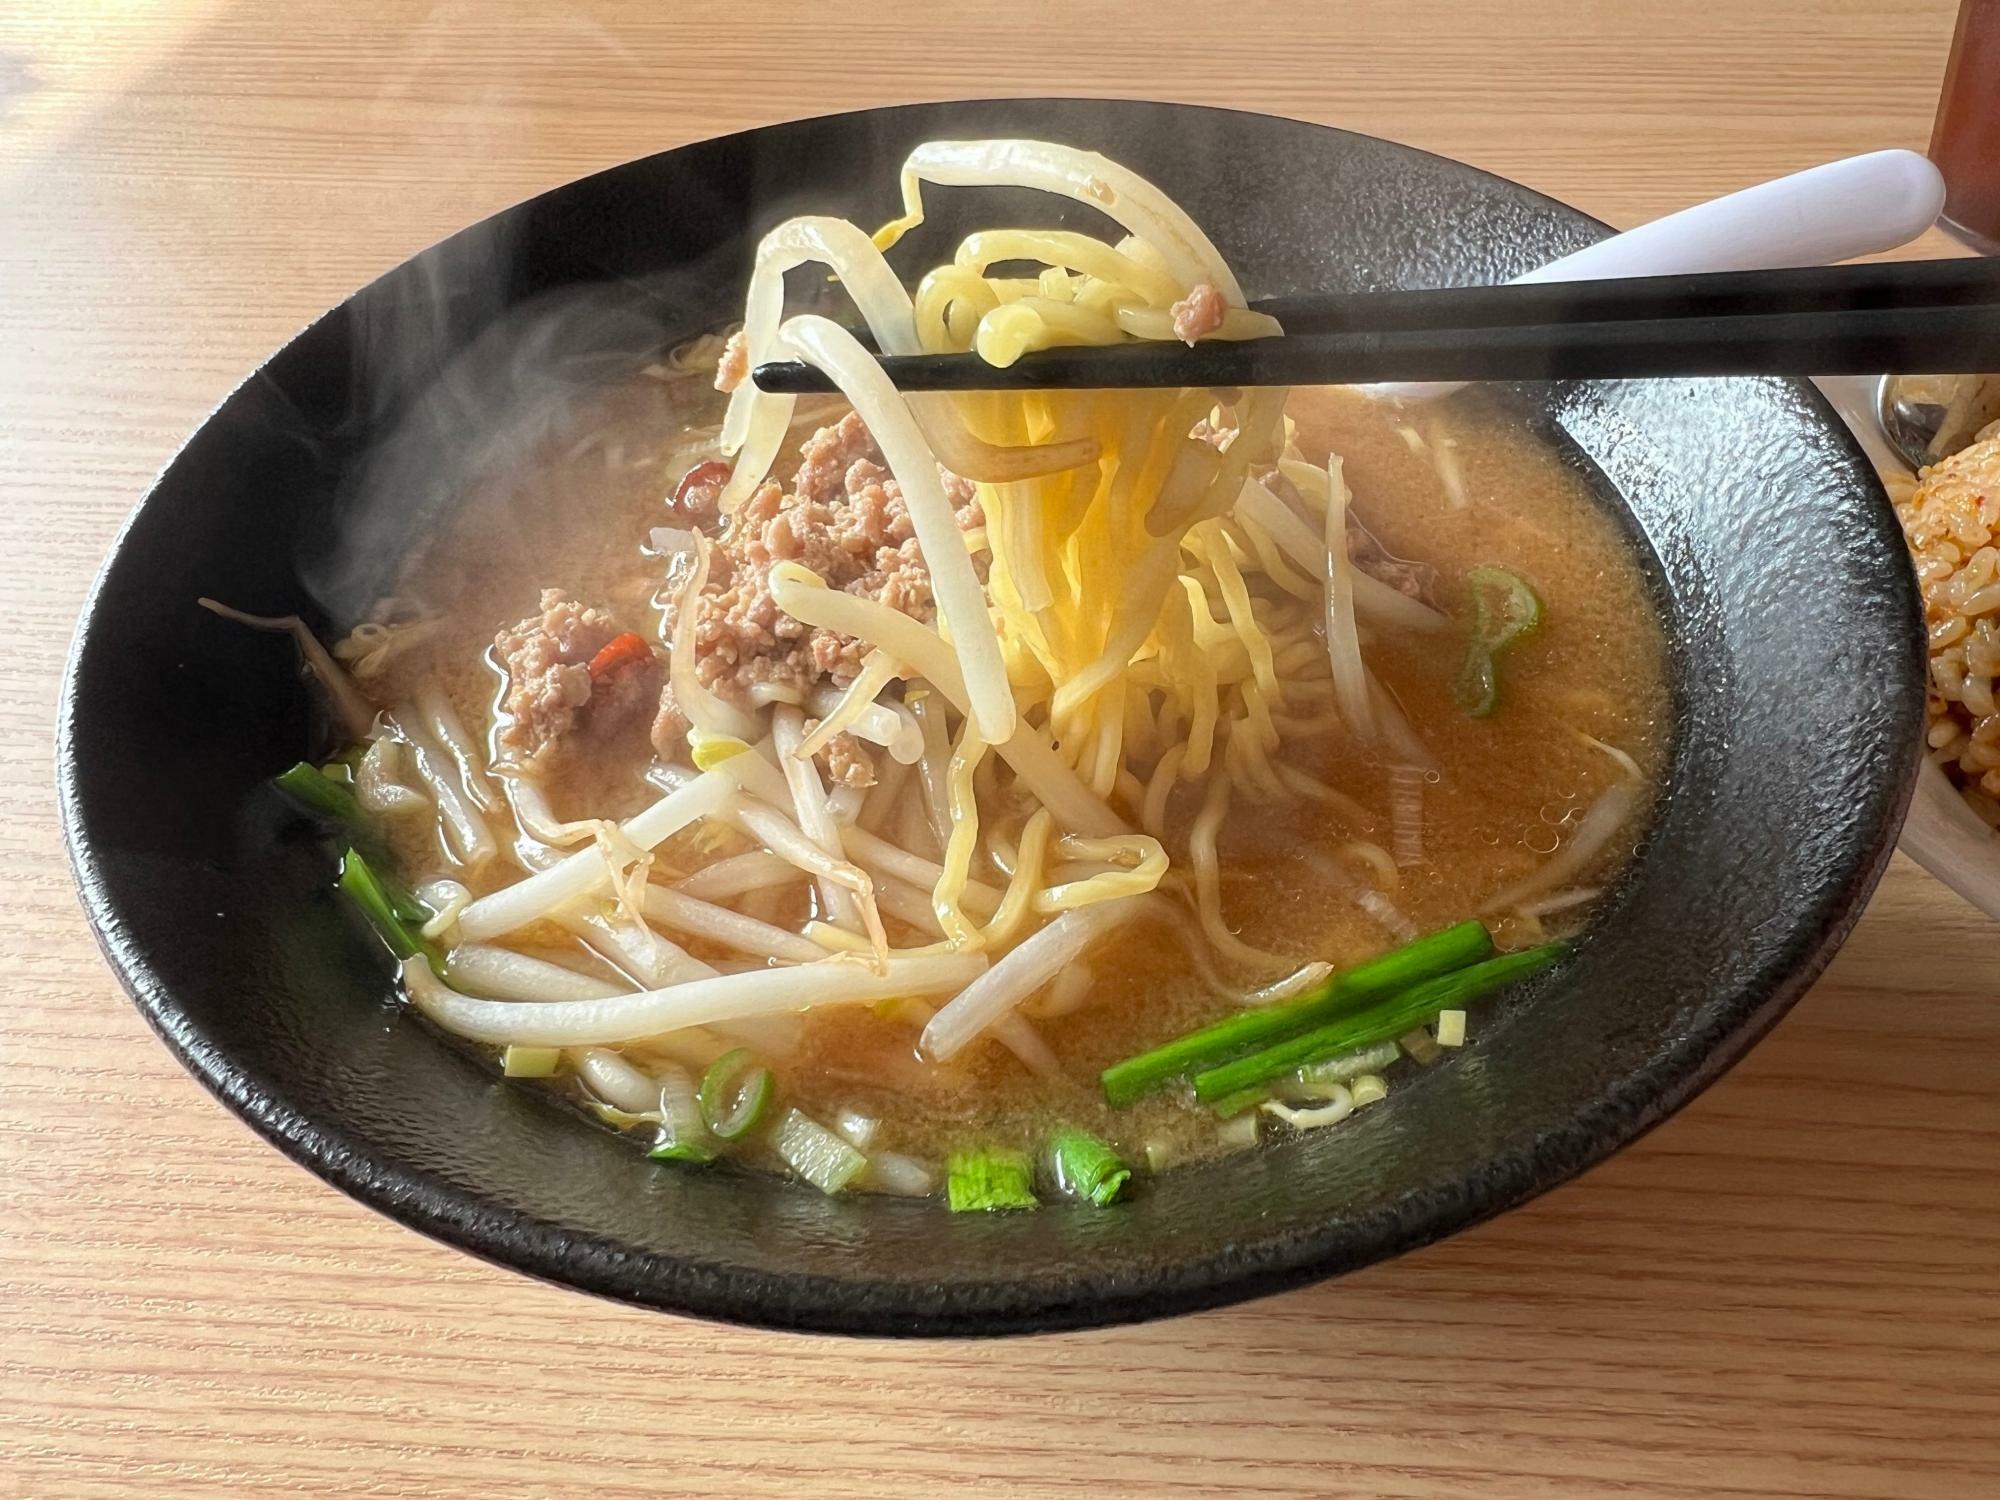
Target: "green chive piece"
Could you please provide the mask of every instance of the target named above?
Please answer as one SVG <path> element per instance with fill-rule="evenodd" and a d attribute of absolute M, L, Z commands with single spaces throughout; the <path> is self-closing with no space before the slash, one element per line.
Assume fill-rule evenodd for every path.
<path fill-rule="evenodd" d="M 1488 931 L 1478 921 L 1468 921 L 1425 936 L 1333 977 L 1293 1002 L 1245 1011 L 1106 1069 L 1099 1078 L 1107 1101 L 1121 1107 L 1178 1077 L 1194 1074 L 1319 1026 L 1336 1016 L 1362 1008 L 1389 995 L 1490 958 L 1494 951 Z"/>
<path fill-rule="evenodd" d="M 1570 951 L 1567 943 L 1553 943 L 1499 957 L 1419 984 L 1358 1013 L 1344 1017 L 1256 1053 L 1196 1074 L 1194 1084 L 1197 1101 L 1213 1105 L 1278 1077 L 1399 1036 L 1447 1009 L 1460 1008 L 1545 967 Z"/>
<path fill-rule="evenodd" d="M 1300 1070 L 1299 1078 L 1302 1083 L 1312 1085 L 1343 1083 L 1363 1074 L 1380 1071 L 1398 1060 L 1401 1052 L 1394 1042 L 1381 1042 Z"/>
<path fill-rule="evenodd" d="M 1051 1173 L 1061 1192 L 1102 1207 L 1111 1204 L 1120 1196 L 1131 1176 L 1131 1170 L 1108 1143 L 1080 1128 L 1063 1126 L 1054 1131 L 1047 1146 Z"/>
<path fill-rule="evenodd" d="M 310 811 L 356 829 L 367 829 L 368 818 L 351 792 L 312 764 L 301 761 L 273 779 L 273 785 Z"/>
<path fill-rule="evenodd" d="M 377 883 L 395 915 L 407 926 L 418 929 L 434 915 L 432 909 L 424 904 L 395 873 L 376 867 L 373 871 Z"/>
<path fill-rule="evenodd" d="M 716 1059 L 705 1072 L 698 1093 L 701 1116 L 709 1131 L 720 1140 L 735 1140 L 754 1129 L 771 1105 L 775 1094 L 775 1079 L 771 1068 L 754 1062 L 748 1049 L 737 1048 Z"/>
<path fill-rule="evenodd" d="M 1296 1078 L 1303 1085 L 1328 1085 L 1345 1082 L 1356 1077 L 1379 1071 L 1395 1062 L 1402 1054 L 1395 1042 L 1384 1041 L 1300 1070 Z M 1266 1085 L 1257 1085 L 1214 1101 L 1212 1108 L 1218 1118 L 1228 1119 L 1272 1097 L 1272 1090 Z"/>
<path fill-rule="evenodd" d="M 1026 1153 L 1004 1150 L 952 1153 L 947 1164 L 947 1200 L 951 1212 L 965 1212 L 1030 1209 L 1040 1206 L 1032 1191 L 1032 1167 Z"/>
<path fill-rule="evenodd" d="M 1236 1091 L 1214 1101 L 1212 1108 L 1218 1119 L 1227 1120 L 1257 1106 L 1273 1095 L 1270 1088 L 1260 1084 Z"/>
<path fill-rule="evenodd" d="M 1464 581 L 1473 601 L 1474 625 L 1465 662 L 1454 680 L 1453 690 L 1460 707 L 1471 717 L 1489 716 L 1498 705 L 1499 693 L 1497 659 L 1504 651 L 1538 627 L 1543 613 L 1542 600 L 1530 584 L 1507 568 L 1489 565 L 1470 569 Z"/>
<path fill-rule="evenodd" d="M 712 1162 L 718 1154 L 714 1148 L 698 1141 L 676 1141 L 661 1143 L 649 1149 L 646 1154 L 651 1161 L 683 1161 L 700 1164 Z"/>
<path fill-rule="evenodd" d="M 422 954 L 436 971 L 442 973 L 443 961 L 439 951 L 411 928 L 412 919 L 401 914 L 412 909 L 420 915 L 428 915 L 394 880 L 385 883 L 357 850 L 349 848 L 342 859 L 338 884 L 341 891 L 356 905 L 399 960 Z"/>

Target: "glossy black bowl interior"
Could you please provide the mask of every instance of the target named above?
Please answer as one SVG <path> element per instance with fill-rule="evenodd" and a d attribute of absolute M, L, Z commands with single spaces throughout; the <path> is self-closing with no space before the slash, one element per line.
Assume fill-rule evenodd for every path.
<path fill-rule="evenodd" d="M 1285 120 L 1177 106 L 1087 100 L 911 106 L 776 126 L 660 154 L 547 194 L 426 252 L 305 330 L 221 406 L 167 469 L 115 549 L 81 627 L 64 699 L 61 770 L 67 829 L 90 918 L 135 1001 L 191 1070 L 274 1144 L 336 1185 L 418 1229 L 528 1272 L 642 1304 L 773 1326 L 884 1333 L 986 1333 L 1123 1321 L 1211 1305 L 1350 1269 L 1423 1243 L 1517 1203 L 1595 1162 L 1684 1102 L 1768 1028 L 1828 959 L 1885 864 L 1916 767 L 1922 667 L 1914 589 L 1887 506 L 1860 453 L 1807 386 L 1777 379 L 1519 387 L 1507 394 L 1591 479 L 1644 555 L 1672 639 L 1678 713 L 1669 783 L 1641 857 L 1571 963 L 1482 1022 L 1473 1046 L 1336 1131 L 1163 1179 L 1117 1210 L 953 1218 L 933 1204 L 844 1198 L 726 1171 L 667 1170 L 464 1052 L 398 1008 L 385 959 L 329 894 L 329 860 L 260 786 L 309 747 L 311 714 L 288 647 L 197 611 L 197 594 L 324 622 L 383 581 L 347 547 L 358 529 L 407 538 L 453 497 L 424 456 L 454 439 L 451 364 L 470 344 L 532 340 L 547 299 L 583 296 L 602 318 L 564 321 L 562 337 L 619 360 L 733 318 L 754 238 L 777 219 L 808 209 L 877 222 L 896 209 L 895 164 L 925 138 L 1021 133 L 1094 147 L 1160 181 L 1208 228 L 1254 297 L 1316 287 L 1424 286 L 1504 279 L 1601 236 L 1602 225 L 1511 183 L 1393 144 Z M 1043 198 L 985 195 L 980 221 L 1090 221 Z M 906 267 L 941 253 L 969 199 L 943 190 Z M 359 513 L 363 458 L 404 477 L 399 505 Z"/>

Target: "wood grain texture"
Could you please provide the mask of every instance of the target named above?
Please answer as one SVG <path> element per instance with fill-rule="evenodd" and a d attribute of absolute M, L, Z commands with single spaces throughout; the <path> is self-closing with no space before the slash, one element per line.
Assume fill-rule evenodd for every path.
<path fill-rule="evenodd" d="M 0 709 L 0 1495 L 45 1497 L 244 1494 L 1011 1495 L 1971 1498 L 2000 1489 L 2000 1320 L 1991 1288 L 2000 1236 L 1999 954 L 1988 922 L 1901 860 L 1828 977 L 1750 1060 L 1678 1118 L 1577 1185 L 1404 1261 L 1254 1306 L 1132 1330 L 991 1344 L 888 1345 L 754 1334 L 638 1313 L 528 1282 L 427 1242 L 340 1198 L 256 1140 L 171 1063 L 103 970 L 79 916 L 55 828 L 48 767 L 59 668 L 84 590 L 120 522 L 180 438 L 268 350 L 326 304 L 445 233 L 572 176 L 689 139 L 776 118 L 901 99 L 1012 92 L 1120 93 L 1243 105 L 1330 121 L 1475 161 L 1623 224 L 1827 157 L 1925 140 L 1951 19 L 1944 1 L 1770 0 L 1738 7 L 1679 0 L 1355 0 L 1343 5 L 872 4 L 100 3 L 0 4 L 0 589 L 12 627 Z"/>

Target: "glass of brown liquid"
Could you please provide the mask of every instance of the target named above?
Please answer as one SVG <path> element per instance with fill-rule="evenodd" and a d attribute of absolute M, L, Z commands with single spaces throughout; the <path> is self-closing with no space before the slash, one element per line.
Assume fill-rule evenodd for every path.
<path fill-rule="evenodd" d="M 1946 181 L 1948 195 L 1940 225 L 1982 254 L 2000 254 L 2000 0 L 1962 0 L 1944 81 L 1929 154 Z"/>

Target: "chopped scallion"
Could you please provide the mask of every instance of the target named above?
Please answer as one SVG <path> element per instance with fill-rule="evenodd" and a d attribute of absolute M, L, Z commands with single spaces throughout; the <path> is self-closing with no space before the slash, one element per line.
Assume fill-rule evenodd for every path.
<path fill-rule="evenodd" d="M 773 1133 L 772 1146 L 778 1156 L 800 1176 L 828 1195 L 837 1194 L 867 1167 L 867 1158 L 845 1141 L 793 1107 L 786 1111 Z"/>
<path fill-rule="evenodd" d="M 1388 1089 L 1385 1079 L 1377 1074 L 1369 1073 L 1356 1076 L 1348 1086 L 1354 1106 L 1358 1108 L 1378 1102 L 1387 1097 Z"/>
<path fill-rule="evenodd" d="M 1494 565 L 1471 568 L 1466 577 L 1466 584 L 1472 596 L 1475 613 L 1475 629 L 1480 641 L 1489 651 L 1497 653 L 1512 645 L 1539 626 L 1544 608 L 1538 594 L 1527 581 L 1509 569 Z"/>
<path fill-rule="evenodd" d="M 1397 1045 L 1400 1051 L 1421 1067 L 1430 1067 L 1441 1059 L 1443 1051 L 1423 1026 L 1419 1025 L 1398 1038 Z"/>
<path fill-rule="evenodd" d="M 1258 1139 L 1258 1115 L 1254 1112 L 1246 1112 L 1220 1124 L 1217 1129 L 1217 1142 L 1226 1149 L 1243 1149 L 1255 1145 Z"/>
<path fill-rule="evenodd" d="M 716 1139 L 711 1136 L 694 1081 L 684 1068 L 670 1063 L 660 1067 L 652 1076 L 659 1086 L 660 1142 L 647 1154 L 655 1160 L 710 1161 L 717 1153 Z"/>
<path fill-rule="evenodd" d="M 1463 712 L 1471 717 L 1487 717 L 1495 711 L 1499 700 L 1497 663 L 1492 652 L 1475 641 L 1468 646 L 1467 654 L 1452 681 L 1453 697 Z"/>
<path fill-rule="evenodd" d="M 1474 624 L 1466 659 L 1454 681 L 1454 694 L 1462 710 L 1477 718 L 1491 714 L 1498 705 L 1499 691 L 1497 660 L 1501 653 L 1539 626 L 1543 605 L 1532 586 L 1510 570 L 1496 566 L 1480 566 L 1466 574 L 1466 586 L 1473 602 Z"/>
<path fill-rule="evenodd" d="M 503 1051 L 501 1060 L 503 1075 L 512 1078 L 542 1078 L 552 1076 L 560 1069 L 562 1054 L 561 1048 L 509 1045 Z"/>
<path fill-rule="evenodd" d="M 1229 1120 L 1262 1103 L 1272 1095 L 1269 1085 L 1258 1084 L 1226 1095 L 1214 1101 L 1212 1108 L 1218 1119 Z"/>
<path fill-rule="evenodd" d="M 1462 1046 L 1466 1040 L 1467 1019 L 1466 1012 L 1460 1008 L 1440 1012 L 1435 1023 L 1434 1038 L 1439 1047 L 1454 1048 Z"/>
<path fill-rule="evenodd" d="M 1547 966 L 1568 951 L 1568 944 L 1555 943 L 1502 956 L 1415 986 L 1357 1014 L 1347 1016 L 1262 1051 L 1195 1075 L 1194 1084 L 1197 1101 L 1212 1104 L 1267 1081 L 1369 1045 L 1398 1037 L 1434 1018 L 1442 1010 L 1462 1007 Z"/>
<path fill-rule="evenodd" d="M 385 880 L 374 871 L 358 850 L 348 849 L 340 866 L 339 888 L 356 905 L 399 960 L 422 954 L 435 972 L 442 972 L 443 961 L 437 949 L 410 928 L 412 919 L 403 914 L 413 909 L 424 912 L 397 882 Z"/>
<path fill-rule="evenodd" d="M 947 1166 L 947 1200 L 951 1212 L 963 1212 L 1028 1209 L 1039 1207 L 1032 1190 L 1032 1167 L 1026 1154 L 1008 1149 L 952 1153 Z"/>
<path fill-rule="evenodd" d="M 408 927 L 419 929 L 434 916 L 433 910 L 422 902 L 401 879 L 391 871 L 372 866 L 377 883 L 395 915 Z"/>
<path fill-rule="evenodd" d="M 643 1125 L 655 1126 L 656 1140 L 647 1152 L 648 1158 L 657 1161 L 671 1160 L 704 1163 L 714 1160 L 717 1153 L 714 1143 L 701 1128 L 697 1117 L 689 1127 L 681 1109 L 663 1088 L 659 1108 L 640 1112 L 629 1111 L 600 1100 L 589 1101 L 588 1106 L 601 1120 L 619 1130 L 631 1130 Z M 692 1090 L 690 1085 L 687 1096 L 692 1108 Z"/>
<path fill-rule="evenodd" d="M 700 1140 L 660 1141 L 648 1150 L 647 1155 L 649 1159 L 657 1161 L 684 1161 L 696 1163 L 706 1163 L 714 1160 L 718 1153 L 712 1145 Z"/>
<path fill-rule="evenodd" d="M 368 829 L 367 816 L 349 790 L 317 767 L 303 760 L 273 779 L 273 785 L 308 810 L 357 830 Z"/>
<path fill-rule="evenodd" d="M 1100 1080 L 1107 1101 L 1121 1107 L 1177 1077 L 1198 1073 L 1318 1027 L 1339 1015 L 1362 1008 L 1391 994 L 1481 962 L 1494 953 L 1490 935 L 1479 922 L 1468 921 L 1426 936 L 1329 979 L 1296 1001 L 1244 1012 L 1105 1069 Z"/>
<path fill-rule="evenodd" d="M 736 1140 L 749 1132 L 760 1122 L 775 1096 L 775 1080 L 771 1068 L 755 1063 L 747 1049 L 737 1048 L 720 1057 L 705 1071 L 698 1094 L 700 1114 L 708 1130 L 721 1140 Z"/>
<path fill-rule="evenodd" d="M 1057 1128 L 1049 1140 L 1048 1153 L 1051 1174 L 1061 1192 L 1101 1206 L 1108 1205 L 1117 1199 L 1130 1179 L 1131 1170 L 1107 1142 L 1081 1129 L 1066 1126 Z"/>

